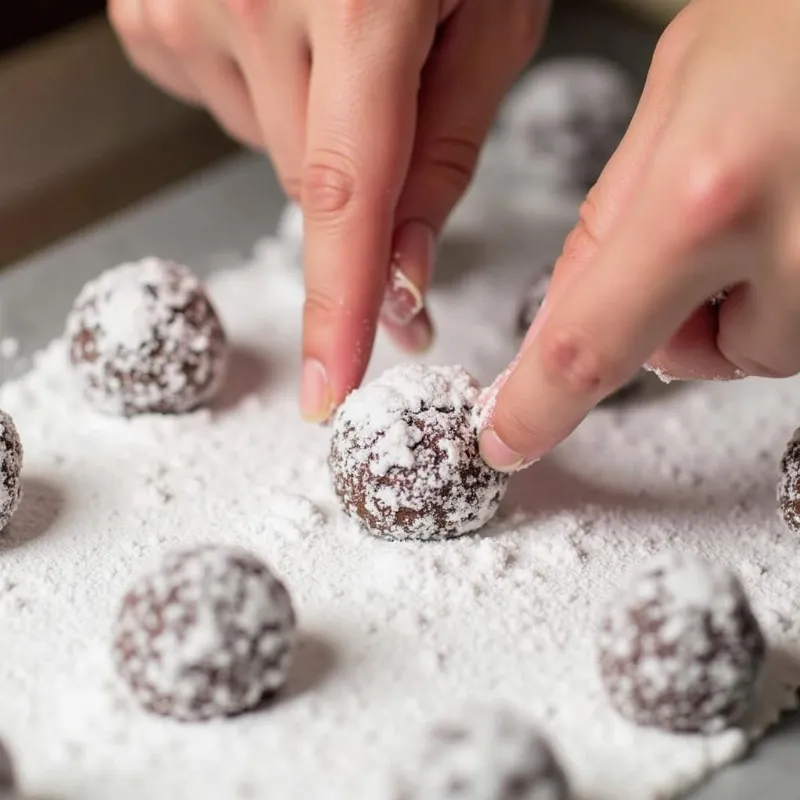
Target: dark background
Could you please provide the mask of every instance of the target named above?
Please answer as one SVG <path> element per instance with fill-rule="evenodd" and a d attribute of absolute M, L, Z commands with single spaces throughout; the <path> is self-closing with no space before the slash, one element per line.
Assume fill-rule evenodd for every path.
<path fill-rule="evenodd" d="M 47 34 L 105 8 L 105 0 L 23 0 L 25 2 L 5 3 L 12 8 L 3 9 L 3 23 L 0 27 L 0 54 L 31 40 Z"/>

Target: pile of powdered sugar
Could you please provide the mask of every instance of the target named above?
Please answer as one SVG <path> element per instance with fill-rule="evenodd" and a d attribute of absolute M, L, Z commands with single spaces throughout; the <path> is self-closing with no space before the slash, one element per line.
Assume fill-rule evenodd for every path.
<path fill-rule="evenodd" d="M 34 794 L 68 800 L 247 800 L 269 796 L 286 800 L 376 800 L 385 797 L 386 779 L 429 723 L 470 701 L 504 703 L 537 722 L 553 742 L 582 799 L 641 800 L 671 797 L 742 753 L 786 708 L 793 707 L 800 676 L 800 598 L 797 542 L 774 513 L 778 460 L 797 420 L 798 379 L 663 387 L 637 404 L 596 411 L 559 450 L 513 479 L 499 516 L 481 533 L 441 543 L 385 542 L 365 534 L 339 511 L 330 486 L 327 459 L 330 430 L 301 424 L 296 409 L 301 294 L 294 268 L 284 267 L 279 244 L 267 239 L 251 262 L 216 276 L 209 287 L 234 347 L 228 382 L 213 407 L 183 416 L 112 418 L 94 412 L 76 391 L 63 341 L 47 347 L 29 374 L 0 388 L 0 405 L 14 416 L 26 449 L 24 500 L 0 542 L 0 613 L 4 656 L 0 661 L 0 733 L 14 747 L 22 783 Z M 285 691 L 271 706 L 237 718 L 188 725 L 144 713 L 113 675 L 110 631 L 122 595 L 133 578 L 171 548 L 209 541 L 246 546 L 270 563 L 291 592 L 299 623 L 296 659 Z M 738 571 L 770 643 L 770 658 L 758 707 L 745 728 L 703 738 L 637 728 L 614 713 L 603 691 L 595 664 L 595 629 L 605 601 L 643 559 L 667 547 L 692 552 Z M 491 379 L 514 354 L 516 306 L 528 264 L 550 255 L 574 216 L 574 209 L 518 190 L 504 165 L 487 162 L 451 227 L 431 304 L 441 335 L 427 362 L 462 365 L 483 381 Z M 371 376 L 402 359 L 381 339 Z"/>

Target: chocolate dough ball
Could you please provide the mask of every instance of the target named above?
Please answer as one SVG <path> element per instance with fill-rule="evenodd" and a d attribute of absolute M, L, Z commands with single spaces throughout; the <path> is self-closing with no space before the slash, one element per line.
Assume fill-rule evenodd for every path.
<path fill-rule="evenodd" d="M 527 285 L 523 293 L 522 301 L 518 310 L 516 326 L 518 335 L 523 338 L 527 333 L 545 299 L 552 276 L 554 267 L 551 263 L 543 270 L 538 271 L 533 278 Z M 648 379 L 646 370 L 642 368 L 625 384 L 603 400 L 600 404 L 610 404 L 617 401 L 625 400 L 643 388 Z"/>
<path fill-rule="evenodd" d="M 780 513 L 788 528 L 796 533 L 800 533 L 800 429 L 798 429 L 788 443 L 780 464 L 780 476 L 778 486 L 778 504 Z"/>
<path fill-rule="evenodd" d="M 752 704 L 765 656 L 765 641 L 739 580 L 727 569 L 686 553 L 662 553 L 637 572 L 611 602 L 601 623 L 598 642 L 600 673 L 611 702 L 623 716 L 640 725 L 658 727 L 668 731 L 714 733 L 736 724 Z"/>
<path fill-rule="evenodd" d="M 125 264 L 110 270 L 86 285 L 80 294 L 68 319 L 67 330 L 71 361 L 88 400 L 101 411 L 128 416 L 143 413 L 179 413 L 188 411 L 209 400 L 222 385 L 228 361 L 228 346 L 221 322 L 199 279 L 186 267 L 156 258 L 149 258 L 137 263 Z"/>
<path fill-rule="evenodd" d="M 570 800 L 572 795 L 567 778 L 546 738 L 531 724 L 506 709 L 475 705 L 454 719 L 439 722 L 428 734 L 417 762 L 398 781 L 392 800 L 539 800 Z"/>
<path fill-rule="evenodd" d="M 0 532 L 4 529 L 11 519 L 18 507 L 22 492 L 21 475 L 23 451 L 18 432 L 12 419 L 8 414 L 0 409 Z"/>
<path fill-rule="evenodd" d="M 0 741 L 0 800 L 12 800 L 17 796 L 16 794 L 18 789 L 15 769 L 13 759 L 9 751 L 4 742 Z"/>
<path fill-rule="evenodd" d="M 279 690 L 287 679 L 295 637 L 296 621 L 290 597 L 283 584 L 259 558 L 235 546 L 201 545 L 168 553 L 160 566 L 138 579 L 124 597 L 114 631 L 113 654 L 117 670 L 145 710 L 183 720 L 201 720 L 240 713 L 257 705 L 265 697 Z"/>
<path fill-rule="evenodd" d="M 504 105 L 501 120 L 512 152 L 536 181 L 557 189 L 585 191 L 594 184 L 625 133 L 638 100 L 626 73 L 614 63 L 594 58 L 570 57 L 551 60 L 533 68 L 510 93 Z"/>
<path fill-rule="evenodd" d="M 486 466 L 478 451 L 476 409 L 480 387 L 461 367 L 432 367 L 414 364 L 391 368 L 375 381 L 351 393 L 335 416 L 329 461 L 334 487 L 345 512 L 375 535 L 391 539 L 441 539 L 458 536 L 480 528 L 494 515 L 504 494 L 509 477 Z"/>

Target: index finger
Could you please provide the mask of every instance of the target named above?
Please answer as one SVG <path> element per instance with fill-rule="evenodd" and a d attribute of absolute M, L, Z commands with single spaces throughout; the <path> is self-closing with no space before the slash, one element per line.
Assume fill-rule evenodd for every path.
<path fill-rule="evenodd" d="M 481 450 L 489 465 L 508 471 L 523 467 L 547 452 L 573 431 L 595 404 L 628 380 L 658 347 L 669 339 L 704 301 L 727 282 L 743 279 L 748 265 L 758 260 L 738 231 L 727 224 L 737 215 L 742 191 L 725 177 L 721 180 L 699 165 L 697 170 L 682 171 L 650 170 L 627 214 L 619 221 L 588 269 L 568 273 L 530 332 L 518 361 L 499 390 L 488 428 L 481 433 Z"/>
<path fill-rule="evenodd" d="M 301 409 L 306 420 L 323 421 L 362 378 L 371 352 L 378 316 L 387 282 L 394 212 L 410 159 L 415 127 L 417 94 L 422 67 L 434 39 L 438 4 L 426 2 L 386 4 L 316 3 L 310 31 L 313 57 L 307 121 L 307 142 L 301 198 L 305 219 L 305 260 L 306 294 L 303 351 L 304 359 Z"/>

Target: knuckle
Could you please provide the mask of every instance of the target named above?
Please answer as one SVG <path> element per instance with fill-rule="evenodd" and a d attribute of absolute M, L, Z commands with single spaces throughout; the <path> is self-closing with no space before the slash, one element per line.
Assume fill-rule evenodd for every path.
<path fill-rule="evenodd" d="M 341 311 L 341 303 L 324 291 L 311 287 L 307 287 L 303 310 L 304 318 L 307 328 L 315 329 L 328 327 L 337 319 Z"/>
<path fill-rule="evenodd" d="M 690 48 L 693 37 L 692 33 L 694 26 L 687 9 L 680 12 L 667 27 L 659 38 L 654 49 L 651 64 L 651 70 L 657 72 L 672 71 L 683 59 Z"/>
<path fill-rule="evenodd" d="M 301 194 L 303 206 L 309 218 L 321 220 L 344 213 L 352 203 L 356 193 L 355 167 L 352 161 L 342 154 L 331 151 L 316 153 L 310 160 L 304 171 Z"/>
<path fill-rule="evenodd" d="M 267 4 L 267 0 L 222 0 L 223 6 L 231 19 L 244 24 L 250 23 L 262 17 L 265 12 Z"/>
<path fill-rule="evenodd" d="M 568 395 L 588 399 L 599 398 L 623 382 L 626 376 L 621 364 L 614 359 L 602 353 L 589 336 L 574 328 L 561 328 L 550 333 L 543 331 L 541 336 L 540 355 L 541 368 L 545 376 L 554 386 Z"/>
<path fill-rule="evenodd" d="M 515 7 L 516 12 L 513 17 L 512 61 L 518 66 L 525 66 L 538 48 L 542 39 L 545 27 L 544 21 L 545 11 L 543 4 L 533 4 L 526 0 L 521 0 Z"/>
<path fill-rule="evenodd" d="M 593 257 L 600 249 L 599 219 L 600 215 L 595 198 L 594 188 L 587 196 L 580 208 L 577 222 L 566 238 L 562 250 L 562 257 L 570 262 L 587 260 Z"/>
<path fill-rule="evenodd" d="M 194 13 L 182 0 L 160 0 L 149 5 L 150 25 L 156 36 L 164 47 L 177 53 L 194 53 L 197 49 L 199 41 L 193 15 Z"/>
<path fill-rule="evenodd" d="M 688 231 L 697 230 L 704 235 L 715 232 L 737 220 L 747 208 L 755 194 L 756 179 L 755 159 L 748 147 L 734 155 L 724 152 L 715 152 L 711 147 L 696 154 L 687 167 L 681 179 L 676 208 Z"/>
<path fill-rule="evenodd" d="M 431 142 L 426 148 L 417 169 L 422 174 L 434 175 L 457 195 L 463 194 L 471 183 L 480 153 L 480 147 L 473 138 L 465 135 L 439 137 Z"/>
<path fill-rule="evenodd" d="M 129 0 L 111 0 L 108 4 L 108 14 L 111 25 L 121 38 L 128 41 L 138 42 L 150 37 L 150 31 L 137 4 L 129 2 Z"/>
<path fill-rule="evenodd" d="M 375 5 L 369 0 L 335 0 L 335 11 L 340 24 L 347 26 L 363 20 L 365 16 Z"/>

